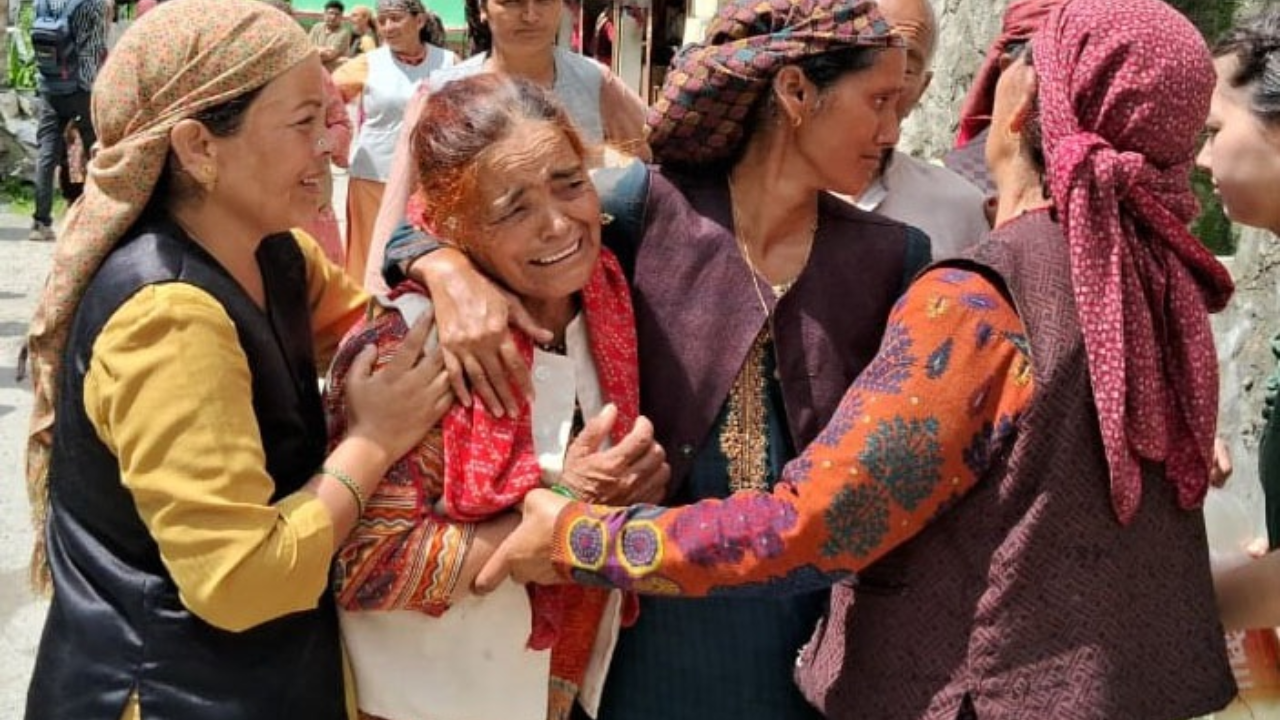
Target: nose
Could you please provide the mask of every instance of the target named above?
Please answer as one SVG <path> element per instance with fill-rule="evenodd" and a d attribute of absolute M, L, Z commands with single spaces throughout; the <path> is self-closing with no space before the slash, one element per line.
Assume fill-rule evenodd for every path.
<path fill-rule="evenodd" d="M 1212 172 L 1212 156 L 1211 149 L 1213 140 L 1212 137 L 1207 137 L 1203 142 L 1195 158 L 1195 163 L 1197 167 L 1203 170 Z"/>
<path fill-rule="evenodd" d="M 534 23 L 539 19 L 540 11 L 538 4 L 535 0 L 528 0 L 521 6 L 521 19 L 528 23 Z"/>
<path fill-rule="evenodd" d="M 557 243 L 564 238 L 571 228 L 571 222 L 569 216 L 560 209 L 555 202 L 547 206 L 540 236 L 542 241 L 546 243 Z"/>
<path fill-rule="evenodd" d="M 900 119 L 895 109 L 890 110 L 887 116 L 882 113 L 878 126 L 878 131 L 876 135 L 876 142 L 883 147 L 888 148 L 896 146 L 900 137 Z"/>

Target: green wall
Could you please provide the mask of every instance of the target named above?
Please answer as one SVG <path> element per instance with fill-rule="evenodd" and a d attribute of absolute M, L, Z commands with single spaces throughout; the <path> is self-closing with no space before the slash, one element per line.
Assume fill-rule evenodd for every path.
<path fill-rule="evenodd" d="M 447 28 L 462 28 L 466 26 L 464 4 L 463 0 L 423 0 L 424 4 L 432 11 L 439 15 Z M 292 0 L 292 5 L 297 12 L 319 14 L 323 12 L 324 3 L 328 0 Z M 376 0 L 342 0 L 348 11 L 358 5 L 368 7 L 372 9 L 376 8 Z"/>

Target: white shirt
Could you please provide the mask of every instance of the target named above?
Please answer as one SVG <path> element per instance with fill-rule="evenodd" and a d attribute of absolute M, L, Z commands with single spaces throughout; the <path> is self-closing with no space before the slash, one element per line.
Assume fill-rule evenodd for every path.
<path fill-rule="evenodd" d="M 466 596 L 437 619 L 416 611 L 339 611 L 340 622 L 355 681 L 360 710 L 392 720 L 545 720 L 550 672 L 550 651 L 530 652 L 526 645 L 532 626 L 532 612 L 526 587 L 509 581 L 485 597 Z M 567 327 L 565 357 L 535 349 L 531 371 L 536 392 L 531 411 L 534 448 L 548 484 L 559 478 L 574 419 L 575 399 L 586 419 L 599 413 L 604 404 L 583 318 L 580 314 Z M 612 592 L 579 695 L 579 703 L 595 718 L 620 624 L 621 593 Z M 431 304 L 419 295 L 405 295 L 387 303 L 400 311 L 410 326 Z"/>
<path fill-rule="evenodd" d="M 984 238 L 990 229 L 984 210 L 985 198 L 979 189 L 954 172 L 944 167 L 932 164 L 895 150 L 884 171 L 853 203 L 862 210 L 874 212 L 918 228 L 930 236 L 933 261 L 955 257 Z"/>

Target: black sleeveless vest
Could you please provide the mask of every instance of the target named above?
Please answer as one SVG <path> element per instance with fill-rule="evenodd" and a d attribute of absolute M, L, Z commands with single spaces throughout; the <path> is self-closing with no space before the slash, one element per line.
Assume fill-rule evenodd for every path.
<path fill-rule="evenodd" d="M 221 267 L 167 218 L 141 222 L 104 262 L 81 301 L 72 327 L 62 369 L 50 477 L 50 511 L 46 538 L 55 588 L 28 696 L 27 719 L 118 720 L 130 694 L 137 691 L 145 720 L 346 719 L 337 616 L 329 593 L 317 599 L 319 609 L 292 614 L 238 633 L 217 629 L 187 611 L 150 535 L 120 479 L 117 460 L 99 440 L 83 409 L 83 385 L 96 338 L 113 313 L 138 290 L 155 283 L 182 282 L 201 288 L 218 300 L 233 320 L 252 375 L 253 404 L 271 477 L 276 485 L 273 502 L 299 489 L 324 459 L 325 429 L 317 385 L 303 256 L 290 235 L 271 236 L 257 252 L 266 291 L 268 312 L 262 312 Z"/>

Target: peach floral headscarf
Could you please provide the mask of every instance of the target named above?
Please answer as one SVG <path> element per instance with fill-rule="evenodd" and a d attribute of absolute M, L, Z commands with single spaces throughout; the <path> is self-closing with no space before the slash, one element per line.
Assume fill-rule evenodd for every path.
<path fill-rule="evenodd" d="M 95 81 L 92 111 L 100 149 L 89 165 L 84 194 L 68 213 L 54 253 L 53 266 L 31 325 L 28 340 L 35 397 L 27 449 L 27 484 L 37 532 L 37 543 L 32 569 L 36 587 L 47 588 L 43 538 L 57 386 L 69 329 L 83 293 L 105 257 L 136 221 L 148 203 L 168 158 L 170 130 L 181 120 L 267 84 L 314 52 L 298 23 L 278 10 L 257 0 L 179 0 L 162 4 L 137 21 L 115 46 Z"/>

